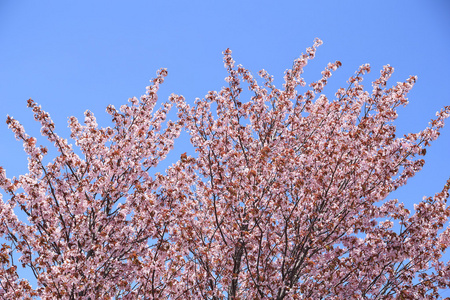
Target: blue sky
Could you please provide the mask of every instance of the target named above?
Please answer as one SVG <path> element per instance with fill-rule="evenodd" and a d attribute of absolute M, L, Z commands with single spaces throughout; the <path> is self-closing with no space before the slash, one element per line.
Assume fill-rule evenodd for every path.
<path fill-rule="evenodd" d="M 16 141 L 4 122 L 8 114 L 20 120 L 30 134 L 39 136 L 39 128 L 26 104 L 26 100 L 31 97 L 50 113 L 60 134 L 68 138 L 67 117 L 74 115 L 82 120 L 84 110 L 94 111 L 100 125 L 110 125 L 105 109 L 108 104 L 119 106 L 126 103 L 129 97 L 143 95 L 148 82 L 159 68 L 166 67 L 170 73 L 159 94 L 161 100 L 166 100 L 171 93 L 183 94 L 190 103 L 197 97 L 201 98 L 210 90 L 217 90 L 226 84 L 221 52 L 227 48 L 232 49 L 235 60 L 256 73 L 263 68 L 273 75 L 280 86 L 284 70 L 318 37 L 325 42 L 318 50 L 316 58 L 305 70 L 305 77 L 309 83 L 320 78 L 320 71 L 331 61 L 340 60 L 344 65 L 330 78 L 330 87 L 324 91 L 331 97 L 339 86 L 346 86 L 346 81 L 362 63 L 371 63 L 372 71 L 364 81 L 368 89 L 383 65 L 390 64 L 396 69 L 390 85 L 416 74 L 420 78 L 409 96 L 410 105 L 400 110 L 397 125 L 400 133 L 416 132 L 424 128 L 437 111 L 445 105 L 450 105 L 450 1 L 441 0 L 421 1 L 264 1 L 137 1 L 15 1 L 1 0 L 0 8 L 0 165 L 7 169 L 7 176 L 17 176 L 27 172 L 27 161 L 20 142 Z M 441 190 L 450 173 L 450 123 L 440 137 L 428 150 L 424 169 L 403 188 L 393 194 L 410 207 L 425 195 L 429 196 Z M 185 152 L 186 140 L 180 140 L 169 160 Z"/>

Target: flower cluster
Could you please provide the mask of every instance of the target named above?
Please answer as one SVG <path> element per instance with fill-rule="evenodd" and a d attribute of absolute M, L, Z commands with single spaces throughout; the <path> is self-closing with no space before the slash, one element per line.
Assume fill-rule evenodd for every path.
<path fill-rule="evenodd" d="M 37 146 L 37 139 L 27 135 L 18 121 L 8 116 L 7 123 L 29 156 L 28 174 L 10 180 L 0 167 L 0 185 L 10 198 L 0 201 L 0 236 L 8 241 L 0 247 L 0 299 L 187 299 L 367 299 L 397 299 L 438 298 L 440 288 L 450 287 L 450 264 L 442 261 L 442 254 L 450 245 L 450 228 L 445 228 L 450 214 L 448 204 L 450 179 L 442 191 L 416 205 L 413 214 L 396 200 L 386 200 L 389 194 L 407 182 L 424 164 L 425 147 L 438 136 L 450 111 L 447 105 L 422 132 L 396 137 L 394 124 L 399 106 L 408 104 L 407 94 L 415 83 L 416 76 L 386 89 L 393 68 L 385 65 L 370 94 L 361 84 L 363 75 L 370 72 L 370 65 L 364 65 L 349 79 L 347 88 L 338 90 L 333 99 L 320 94 L 340 62 L 330 63 L 322 73 L 322 78 L 306 87 L 303 70 L 322 42 L 317 39 L 285 74 L 282 89 L 277 88 L 266 70 L 259 71 L 262 85 L 241 65 L 236 66 L 229 49 L 223 52 L 227 86 L 218 91 L 212 91 L 191 105 L 181 96 L 173 95 L 156 110 L 158 88 L 168 74 L 165 69 L 160 70 L 144 95 L 117 109 L 111 105 L 106 108 L 114 126 L 100 128 L 92 112 L 86 111 L 83 125 L 74 116 L 69 119 L 70 134 L 81 154 L 77 154 L 67 140 L 58 136 L 49 114 L 30 99 L 28 103 L 41 127 L 42 134 L 55 146 L 58 154 L 51 163 L 44 165 L 45 147 Z M 163 175 L 153 170 L 168 154 L 183 129 L 189 134 L 196 153 L 184 153 Z M 35 275 L 39 286 L 33 289 L 26 279 L 19 279 L 14 255 L 20 256 L 18 261 Z M 174 122 L 166 119 L 171 106 L 178 108 L 178 119 Z M 254 96 L 245 101 L 241 96 L 246 85 Z M 19 209 L 29 218 L 21 221 L 13 211 Z"/>

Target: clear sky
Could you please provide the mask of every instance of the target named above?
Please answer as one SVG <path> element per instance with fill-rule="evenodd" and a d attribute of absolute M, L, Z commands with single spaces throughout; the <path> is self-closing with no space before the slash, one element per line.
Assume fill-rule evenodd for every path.
<path fill-rule="evenodd" d="M 66 118 L 73 115 L 83 120 L 83 112 L 88 109 L 94 112 L 100 125 L 110 125 L 105 109 L 108 104 L 119 106 L 126 103 L 128 98 L 143 95 L 148 82 L 159 68 L 168 68 L 169 74 L 159 93 L 161 100 L 166 100 L 171 93 L 183 94 L 190 103 L 197 97 L 201 98 L 210 90 L 217 90 L 224 86 L 225 71 L 222 60 L 222 51 L 230 47 L 236 61 L 256 73 L 263 68 L 273 75 L 280 86 L 284 70 L 318 37 L 325 42 L 318 50 L 316 58 L 305 70 L 305 77 L 309 83 L 320 78 L 320 71 L 331 61 L 340 60 L 344 65 L 330 78 L 330 87 L 324 91 L 331 97 L 337 88 L 346 85 L 346 81 L 362 63 L 370 63 L 373 69 L 364 82 L 370 91 L 370 82 L 377 77 L 383 65 L 390 64 L 396 69 L 390 84 L 405 80 L 410 75 L 418 75 L 419 79 L 409 96 L 410 104 L 399 111 L 398 127 L 399 133 L 416 132 L 424 128 L 439 109 L 450 103 L 450 0 L 411 1 L 335 1 L 293 1 L 237 0 L 223 1 L 154 1 L 150 0 L 114 1 L 62 1 L 0 0 L 0 165 L 7 169 L 7 176 L 17 176 L 27 172 L 27 161 L 20 142 L 16 141 L 4 122 L 8 114 L 20 120 L 28 132 L 39 137 L 39 128 L 26 104 L 26 100 L 31 97 L 50 113 L 60 135 L 70 138 Z M 441 136 L 428 150 L 424 169 L 403 188 L 393 194 L 410 207 L 425 195 L 430 196 L 441 190 L 450 174 L 450 119 Z M 176 145 L 171 161 L 185 151 L 187 140 L 181 140 Z"/>

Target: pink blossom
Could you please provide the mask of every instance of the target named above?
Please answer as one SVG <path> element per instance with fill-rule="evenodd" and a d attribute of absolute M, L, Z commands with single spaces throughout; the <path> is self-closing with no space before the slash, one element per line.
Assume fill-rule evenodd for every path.
<path fill-rule="evenodd" d="M 362 65 L 334 97 L 321 94 L 336 69 L 342 64 L 338 61 L 327 65 L 320 79 L 303 91 L 297 87 L 307 85 L 301 75 L 309 60 L 314 58 L 322 41 L 316 39 L 313 46 L 300 56 L 285 73 L 283 87 L 275 87 L 273 77 L 264 70 L 259 72 L 261 84 L 241 65 L 236 66 L 229 48 L 223 52 L 227 86 L 189 104 L 181 96 L 173 94 L 158 107 L 158 90 L 168 73 L 166 69 L 160 69 L 143 96 L 130 98 L 119 110 L 110 104 L 106 110 L 112 121 L 111 127 L 100 127 L 92 112 L 86 110 L 83 125 L 74 117 L 69 118 L 70 135 L 81 152 L 75 152 L 67 140 L 58 136 L 50 115 L 30 99 L 28 103 L 41 127 L 41 132 L 54 146 L 58 154 L 45 166 L 42 158 L 49 152 L 33 137 L 28 136 L 20 123 L 9 115 L 6 122 L 29 156 L 28 173 L 17 178 L 9 178 L 0 166 L 0 186 L 8 197 L 0 197 L 0 236 L 8 241 L 0 247 L 0 297 L 7 299 L 255 299 L 367 299 L 407 299 L 438 298 L 439 288 L 450 288 L 450 265 L 441 258 L 450 243 L 450 231 L 448 227 L 450 178 L 441 191 L 416 204 L 412 213 L 389 195 L 422 169 L 427 146 L 436 138 L 450 113 L 450 106 L 443 108 L 423 131 L 396 138 L 394 123 L 399 105 L 408 105 L 407 94 L 418 78 L 413 76 L 386 89 L 394 69 L 387 64 L 372 85 L 372 94 L 364 90 L 363 76 L 371 70 L 368 64 Z M 155 172 L 155 167 L 167 157 L 182 131 L 189 135 L 194 151 L 182 153 L 164 173 Z M 38 287 L 34 289 L 17 274 L 17 263 L 21 263 L 36 276 Z M 173 104 L 178 112 L 176 121 L 167 120 Z M 251 99 L 243 99 L 244 87 L 252 92 Z M 18 218 L 16 210 L 21 210 L 28 220 Z"/>

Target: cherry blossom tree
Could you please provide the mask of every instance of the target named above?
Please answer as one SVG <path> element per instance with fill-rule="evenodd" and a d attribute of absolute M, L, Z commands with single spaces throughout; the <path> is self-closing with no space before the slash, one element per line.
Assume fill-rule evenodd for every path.
<path fill-rule="evenodd" d="M 28 154 L 28 174 L 9 179 L 0 167 L 0 184 L 8 198 L 0 201 L 0 234 L 4 241 L 0 251 L 0 299 L 202 299 L 404 299 L 439 298 L 439 289 L 450 288 L 450 265 L 441 258 L 450 243 L 448 198 L 450 181 L 433 197 L 425 198 L 410 211 L 403 204 L 387 197 L 423 167 L 427 146 L 436 138 L 450 112 L 450 106 L 445 107 L 424 131 L 397 137 L 394 122 L 397 117 L 397 108 L 408 103 L 406 96 L 417 80 L 414 76 L 390 88 L 386 87 L 394 68 L 386 65 L 368 93 L 361 84 L 364 74 L 370 71 L 369 65 L 364 65 L 349 79 L 347 88 L 340 88 L 331 99 L 321 93 L 332 73 L 342 64 L 338 61 L 328 64 L 319 80 L 306 87 L 301 73 L 322 42 L 318 39 L 285 73 L 282 89 L 275 87 L 272 76 L 263 70 L 258 73 L 263 83 L 259 84 L 248 70 L 234 62 L 228 49 L 224 53 L 227 86 L 189 105 L 182 96 L 173 95 L 157 110 L 157 92 L 168 71 L 161 69 L 143 97 L 131 99 L 118 110 L 111 105 L 106 108 L 112 119 L 112 127 L 99 127 L 92 112 L 86 111 L 83 126 L 74 116 L 69 119 L 71 137 L 79 151 L 57 134 L 49 114 L 30 99 L 28 103 L 41 127 L 41 132 L 55 147 L 58 154 L 49 164 L 43 162 L 48 149 L 37 145 L 37 139 L 28 135 L 17 120 L 7 117 L 7 123 Z M 165 159 L 182 130 L 188 133 L 195 153 L 185 153 L 162 174 L 154 171 L 159 162 Z M 16 272 L 18 264 L 29 269 L 37 279 L 38 286 L 34 288 Z M 167 121 L 168 112 L 174 104 L 178 110 L 178 120 Z M 17 216 L 19 210 L 27 216 L 27 221 Z M 247 86 L 252 97 L 243 99 Z"/>

